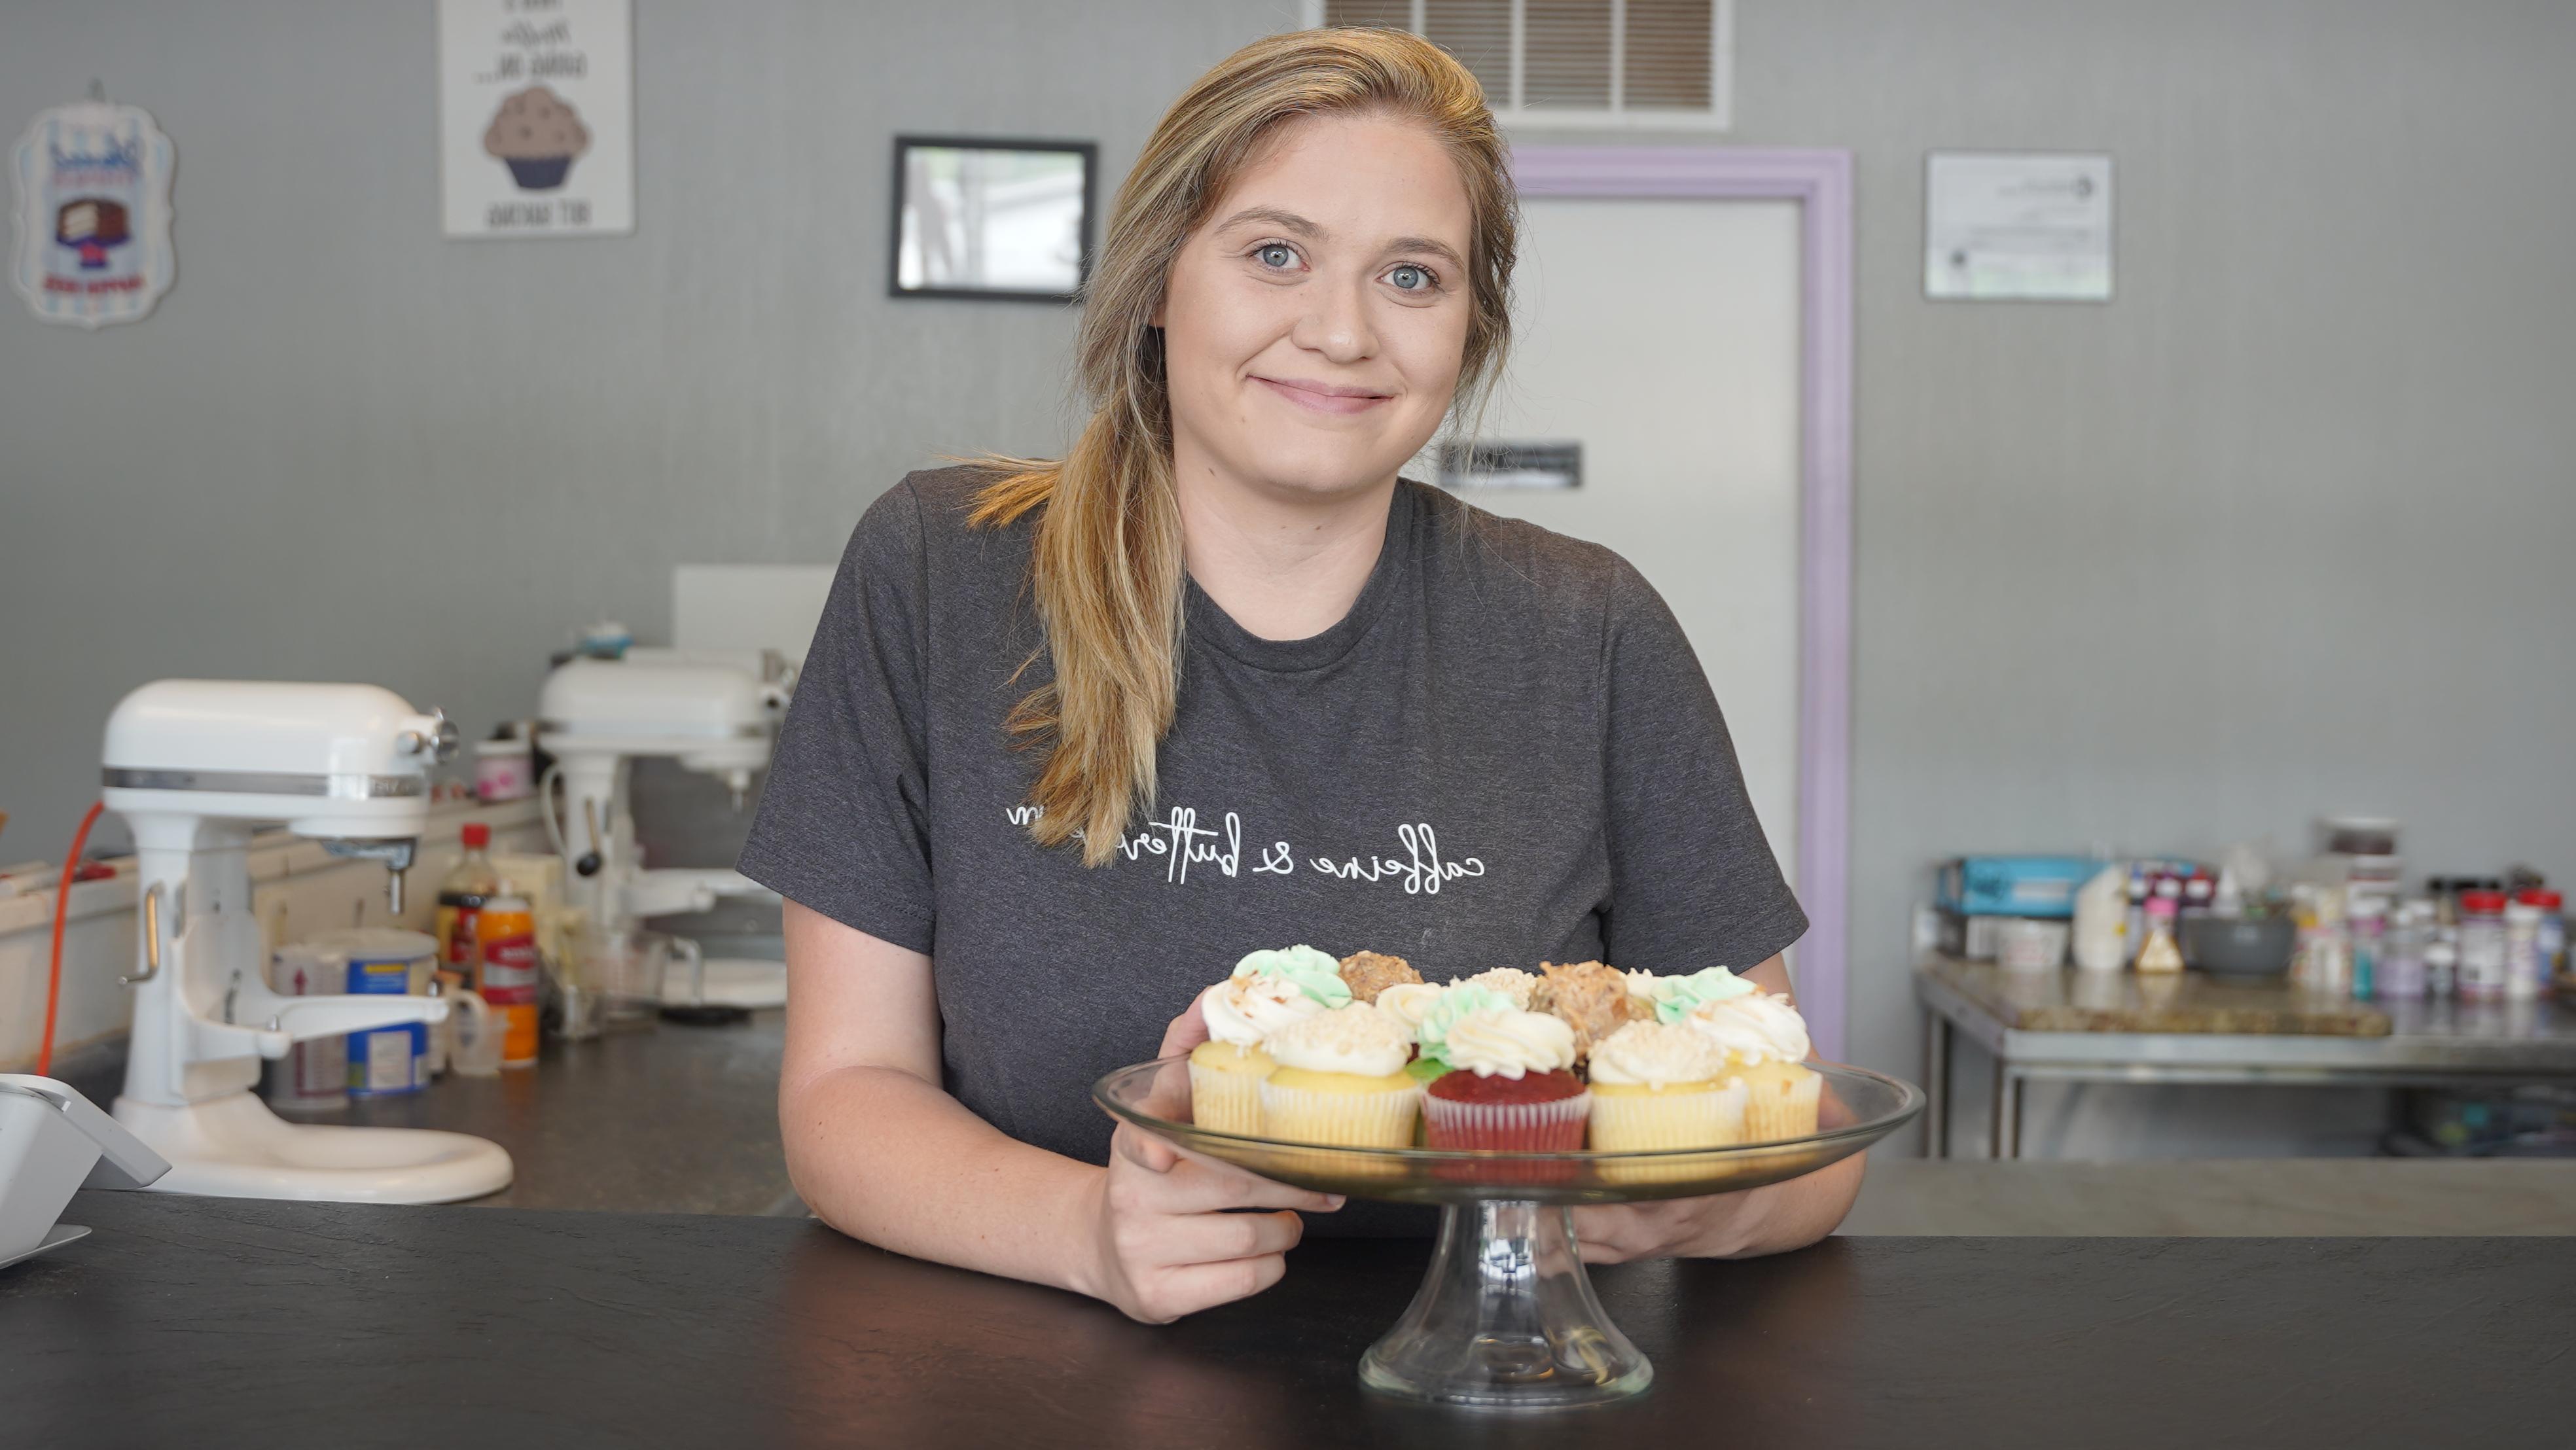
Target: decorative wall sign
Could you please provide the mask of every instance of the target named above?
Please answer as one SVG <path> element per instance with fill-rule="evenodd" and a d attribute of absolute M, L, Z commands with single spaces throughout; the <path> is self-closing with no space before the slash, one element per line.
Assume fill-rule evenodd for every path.
<path fill-rule="evenodd" d="M 631 0 L 438 0 L 441 189 L 444 234 L 453 237 L 626 235 L 633 231 L 633 166 Z"/>
<path fill-rule="evenodd" d="M 1931 153 L 1927 162 L 1926 296 L 1933 299 L 2107 301 L 2112 296 L 2112 157 L 2095 154 L 1997 153 Z"/>
<path fill-rule="evenodd" d="M 1095 152 L 1093 143 L 901 136 L 894 140 L 894 216 L 890 294 L 897 297 L 1006 298 L 1047 301 L 1073 301 L 1088 275 Z"/>
<path fill-rule="evenodd" d="M 175 266 L 170 237 L 173 147 L 148 114 L 140 108 L 93 99 L 40 112 L 13 151 L 16 233 L 11 269 L 12 284 L 39 318 L 91 328 L 140 319 L 173 282 Z"/>

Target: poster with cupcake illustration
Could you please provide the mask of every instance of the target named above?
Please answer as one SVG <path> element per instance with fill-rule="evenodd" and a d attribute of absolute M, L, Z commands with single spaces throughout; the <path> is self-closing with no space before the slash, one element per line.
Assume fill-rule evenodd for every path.
<path fill-rule="evenodd" d="M 12 285 L 39 319 L 93 329 L 146 316 L 173 280 L 170 188 L 173 153 L 170 141 L 141 108 L 92 100 L 40 112 L 12 151 L 16 228 L 11 260 Z"/>
<path fill-rule="evenodd" d="M 441 189 L 444 234 L 451 237 L 476 238 L 625 235 L 633 231 L 631 0 L 438 0 Z"/>

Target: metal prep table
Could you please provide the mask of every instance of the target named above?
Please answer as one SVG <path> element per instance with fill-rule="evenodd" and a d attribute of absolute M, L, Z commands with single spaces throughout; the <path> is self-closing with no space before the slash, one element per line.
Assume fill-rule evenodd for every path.
<path fill-rule="evenodd" d="M 1926 1154 L 1948 1157 L 1951 1059 L 1959 1035 L 1983 1048 L 1993 1059 L 1991 1155 L 2019 1157 L 2024 1086 L 2034 1080 L 2100 1083 L 2392 1087 L 2490 1085 L 2576 1079 L 2576 1013 L 2541 1002 L 2478 1004 L 2427 1001 L 2374 1003 L 2319 996 L 2290 987 L 2224 985 L 2194 971 L 2163 980 L 2122 973 L 2020 972 L 1943 956 L 1924 959 L 1914 977 L 1925 1012 Z"/>

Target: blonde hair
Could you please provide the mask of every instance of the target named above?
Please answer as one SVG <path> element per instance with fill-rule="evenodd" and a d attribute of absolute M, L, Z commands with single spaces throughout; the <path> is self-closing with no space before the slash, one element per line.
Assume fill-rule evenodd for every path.
<path fill-rule="evenodd" d="M 1150 325 L 1177 254 L 1277 126 L 1304 115 L 1379 113 L 1421 121 L 1452 154 L 1470 201 L 1475 226 L 1466 270 L 1471 312 L 1454 406 L 1481 397 L 1498 371 L 1509 337 L 1509 281 L 1516 251 L 1517 209 L 1505 146 L 1472 73 L 1445 52 L 1403 31 L 1323 28 L 1277 35 L 1247 45 L 1194 82 L 1162 118 L 1118 193 L 1087 291 L 1076 347 L 1078 385 L 1094 412 L 1062 460 L 989 459 L 1003 474 L 979 490 L 971 522 L 998 528 L 1036 510 L 1030 569 L 1031 594 L 1045 633 L 1053 676 L 1014 706 L 1005 728 L 1046 755 L 1027 802 L 1039 808 L 1031 833 L 1050 847 L 1080 836 L 1086 866 L 1107 861 L 1136 812 L 1154 801 L 1158 745 L 1175 713 L 1186 575 L 1182 522 L 1173 487 L 1171 421 L 1160 330 Z"/>

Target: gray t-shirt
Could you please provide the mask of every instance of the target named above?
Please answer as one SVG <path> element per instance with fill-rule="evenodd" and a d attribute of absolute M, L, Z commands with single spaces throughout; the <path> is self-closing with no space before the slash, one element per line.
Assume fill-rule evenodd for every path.
<path fill-rule="evenodd" d="M 998 530 L 970 530 L 964 516 L 982 473 L 962 468 L 912 474 L 869 509 L 848 545 L 786 721 L 740 869 L 785 896 L 851 927 L 933 957 L 947 1090 L 1008 1135 L 1072 1157 L 1105 1162 L 1112 1126 L 1087 1093 L 1099 1074 L 1153 1054 L 1170 1019 L 1249 950 L 1306 943 L 1339 956 L 1366 949 L 1403 956 L 1433 982 L 1494 967 L 1593 959 L 1666 973 L 1757 964 L 1795 942 L 1807 925 L 1753 814 L 1719 707 L 1681 630 L 1653 588 L 1611 551 L 1481 512 L 1421 484 L 1399 484 L 1381 557 L 1347 617 L 1311 639 L 1264 641 L 1189 586 L 1176 721 L 1160 747 L 1158 796 L 1106 865 L 1085 869 L 1074 848 L 1041 849 L 1025 829 L 1035 760 L 1004 733 L 1004 715 L 1047 668 L 1026 582 L 1032 519 Z M 1354 1206 L 1317 1224 L 1326 1231 L 1386 1221 Z"/>

